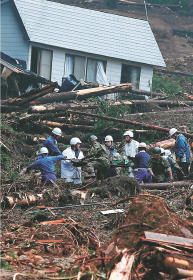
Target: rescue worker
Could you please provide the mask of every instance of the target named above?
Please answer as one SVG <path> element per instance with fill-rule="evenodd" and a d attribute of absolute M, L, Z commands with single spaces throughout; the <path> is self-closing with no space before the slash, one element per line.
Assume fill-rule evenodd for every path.
<path fill-rule="evenodd" d="M 154 183 L 155 182 L 159 183 L 163 182 L 166 182 L 168 177 L 171 182 L 173 180 L 172 171 L 169 163 L 166 158 L 161 157 L 161 150 L 159 147 L 155 147 L 153 150 L 153 156 L 150 158 L 149 163 L 148 169 L 152 177 Z"/>
<path fill-rule="evenodd" d="M 97 179 L 103 179 L 105 176 L 105 174 L 110 166 L 110 160 L 109 155 L 105 147 L 96 140 L 98 140 L 97 136 L 93 135 L 91 135 L 90 138 L 92 145 L 92 146 L 87 156 L 87 158 L 91 160 L 88 165 L 88 166 L 87 170 L 90 176 L 91 177 L 96 175 Z"/>
<path fill-rule="evenodd" d="M 183 171 L 186 177 L 187 176 L 189 175 L 190 157 L 190 150 L 187 139 L 186 138 L 183 134 L 179 134 L 177 129 L 175 128 L 171 128 L 169 131 L 169 133 L 170 137 L 176 140 L 175 142 L 175 146 L 174 148 L 176 157 L 176 161 L 183 170 Z"/>
<path fill-rule="evenodd" d="M 105 140 L 105 145 L 110 154 L 112 155 L 113 153 L 117 153 L 117 150 L 114 148 L 113 143 L 113 137 L 110 135 L 108 135 L 106 136 L 104 142 Z"/>
<path fill-rule="evenodd" d="M 165 157 L 168 161 L 170 165 L 172 171 L 173 179 L 176 180 L 182 180 L 184 176 L 184 173 L 182 169 L 178 164 L 174 158 L 173 158 L 170 150 L 168 149 L 169 150 L 165 150 Z"/>
<path fill-rule="evenodd" d="M 57 142 L 59 137 L 61 137 L 62 133 L 61 129 L 56 127 L 56 128 L 53 129 L 51 134 L 43 143 L 43 147 L 46 147 L 48 150 L 50 155 L 52 156 L 57 155 L 61 155 L 62 153 L 58 147 L 58 143 Z"/>
<path fill-rule="evenodd" d="M 75 184 L 81 184 L 82 182 L 82 177 L 81 179 L 82 171 L 80 166 L 77 166 L 79 167 L 73 165 L 73 162 L 70 160 L 77 159 L 82 160 L 84 157 L 83 153 L 80 149 L 80 144 L 82 143 L 80 139 L 76 137 L 75 137 L 70 140 L 70 147 L 64 150 L 62 154 L 66 157 L 66 160 L 65 161 L 61 161 L 61 178 L 65 178 L 65 182 L 72 182 Z"/>
<path fill-rule="evenodd" d="M 105 138 L 105 145 L 107 152 L 109 152 L 111 164 L 114 160 L 114 154 L 118 152 L 117 151 L 114 147 L 113 144 L 113 137 L 111 135 L 107 135 Z M 116 176 L 117 174 L 117 172 L 115 167 L 109 167 L 105 175 L 106 178 Z M 117 158 L 117 154 L 115 157 Z"/>
<path fill-rule="evenodd" d="M 42 177 L 42 182 L 46 184 L 52 184 L 52 182 L 57 183 L 56 172 L 54 164 L 55 163 L 60 160 L 64 159 L 64 157 L 63 155 L 53 156 L 48 156 L 48 150 L 46 147 L 42 147 L 40 150 L 38 159 L 31 164 L 26 168 L 26 170 L 24 169 L 23 173 L 26 172 L 26 173 L 30 171 L 32 169 L 39 169 L 41 173 Z"/>
<path fill-rule="evenodd" d="M 134 162 L 135 157 L 138 152 L 138 150 L 139 142 L 133 139 L 134 136 L 132 131 L 126 131 L 123 135 L 125 138 L 125 143 L 123 153 L 123 155 L 127 157 L 128 159 L 133 161 Z M 129 167 L 129 177 L 134 177 L 133 168 L 131 167 Z"/>
<path fill-rule="evenodd" d="M 148 169 L 148 168 L 150 157 L 148 153 L 146 151 L 147 146 L 146 143 L 142 142 L 140 144 L 139 142 L 138 151 L 140 151 L 136 154 L 135 159 L 134 171 L 135 175 L 134 176 L 137 180 L 140 183 L 144 182 L 145 183 L 151 183 L 152 181 L 152 177 Z"/>

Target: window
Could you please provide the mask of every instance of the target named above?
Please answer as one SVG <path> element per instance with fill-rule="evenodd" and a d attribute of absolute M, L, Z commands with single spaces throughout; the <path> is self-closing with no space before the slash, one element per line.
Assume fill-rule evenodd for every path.
<path fill-rule="evenodd" d="M 139 67 L 132 66 L 130 65 L 122 64 L 121 81 L 121 83 L 126 83 L 128 82 L 133 84 L 134 86 L 134 88 L 138 89 L 139 87 L 140 78 L 141 68 Z"/>
<path fill-rule="evenodd" d="M 99 61 L 95 59 L 85 57 L 81 56 L 77 56 L 68 54 L 66 54 L 65 63 L 65 75 L 66 77 L 72 74 L 75 76 L 77 80 L 83 79 L 89 82 L 94 82 L 98 81 L 99 82 L 97 78 L 101 76 L 101 72 L 103 71 L 102 76 L 106 75 L 105 74 L 105 62 L 103 61 Z"/>
<path fill-rule="evenodd" d="M 52 60 L 52 51 L 35 47 L 32 47 L 31 62 L 31 70 L 41 76 L 49 80 L 51 80 L 51 76 Z"/>

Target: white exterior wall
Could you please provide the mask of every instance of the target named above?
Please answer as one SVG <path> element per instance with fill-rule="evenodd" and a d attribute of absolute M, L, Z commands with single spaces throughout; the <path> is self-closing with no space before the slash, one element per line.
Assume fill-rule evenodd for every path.
<path fill-rule="evenodd" d="M 152 90 L 152 83 L 153 71 L 153 67 L 151 66 L 146 65 L 142 65 L 141 68 L 140 82 L 139 87 L 140 90 L 148 91 L 148 92 Z"/>
<path fill-rule="evenodd" d="M 109 59 L 107 62 L 106 71 L 107 78 L 110 84 L 116 84 L 120 83 L 121 75 L 121 73 L 122 63 L 116 60 Z"/>
<path fill-rule="evenodd" d="M 52 81 L 57 81 L 60 86 L 62 82 L 62 78 L 64 75 L 65 57 L 65 51 L 60 49 L 55 49 L 57 48 L 53 49 L 52 69 L 51 78 Z"/>

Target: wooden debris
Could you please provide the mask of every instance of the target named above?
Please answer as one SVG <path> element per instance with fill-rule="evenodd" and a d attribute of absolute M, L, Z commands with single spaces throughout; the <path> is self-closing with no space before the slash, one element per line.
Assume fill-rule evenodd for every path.
<path fill-rule="evenodd" d="M 158 241 L 159 242 L 168 243 L 174 245 L 178 245 L 188 247 L 193 249 L 193 239 L 180 237 L 179 236 L 175 236 L 163 234 L 152 232 L 145 231 L 144 233 L 145 235 L 145 239 L 143 240 L 154 242 Z"/>
<path fill-rule="evenodd" d="M 152 129 L 157 130 L 163 131 L 168 133 L 170 129 L 170 128 L 161 127 L 156 125 L 152 125 L 135 121 L 121 119 L 112 117 L 97 115 L 98 114 L 93 114 L 85 112 L 70 110 L 68 110 L 68 113 L 75 114 L 83 115 L 88 116 L 90 116 L 94 118 L 104 119 L 110 121 L 114 121 L 116 122 L 129 124 L 136 125 Z M 178 132 L 181 133 L 190 138 L 193 138 L 193 134 L 188 133 L 180 131 Z"/>
<path fill-rule="evenodd" d="M 44 201 L 43 194 L 31 195 L 33 194 L 26 194 L 18 197 L 8 196 L 6 196 L 4 197 L 3 202 L 7 207 L 13 207 L 15 205 L 25 206 L 28 205 L 34 205 L 40 202 L 42 202 Z"/>
<path fill-rule="evenodd" d="M 149 149 L 150 148 L 158 147 L 166 149 L 171 148 L 173 148 L 175 144 L 175 139 L 169 139 L 162 141 L 154 143 L 155 144 L 150 144 L 146 147 Z"/>
<path fill-rule="evenodd" d="M 192 180 L 186 181 L 178 181 L 162 183 L 148 183 L 140 184 L 141 187 L 145 189 L 150 189 L 154 190 L 158 189 L 162 190 L 160 189 L 168 189 L 169 187 L 176 186 L 174 187 L 180 186 L 178 187 L 185 186 L 190 186 L 193 182 Z"/>
<path fill-rule="evenodd" d="M 65 219 L 66 218 L 57 220 L 47 221 L 41 222 L 42 225 L 54 224 L 58 224 L 65 223 L 67 220 Z"/>
<path fill-rule="evenodd" d="M 125 92 L 129 91 L 130 88 L 131 90 L 132 84 L 128 83 L 124 83 L 126 84 L 120 84 L 111 86 L 92 88 L 88 89 L 84 89 L 72 92 L 62 92 L 55 94 L 56 93 L 49 94 L 44 97 L 38 99 L 29 103 L 32 105 L 43 104 L 47 103 L 56 102 L 65 102 L 71 100 L 77 99 L 82 100 L 86 98 L 101 96 L 108 94 L 120 92 Z"/>

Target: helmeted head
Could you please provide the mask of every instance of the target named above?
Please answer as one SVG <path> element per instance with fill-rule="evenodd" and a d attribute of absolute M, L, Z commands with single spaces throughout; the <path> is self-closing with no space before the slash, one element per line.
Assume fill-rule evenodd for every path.
<path fill-rule="evenodd" d="M 56 136 L 61 136 L 62 134 L 62 132 L 60 128 L 57 127 L 52 130 L 52 134 L 54 134 Z"/>
<path fill-rule="evenodd" d="M 113 138 L 111 135 L 107 135 L 105 138 L 105 145 L 108 147 L 112 146 Z"/>
<path fill-rule="evenodd" d="M 128 130 L 129 131 L 126 131 L 123 135 L 125 138 L 126 142 L 130 142 L 134 136 L 133 132 Z"/>
<path fill-rule="evenodd" d="M 40 155 L 48 155 L 48 149 L 46 147 L 42 147 L 39 152 Z"/>
<path fill-rule="evenodd" d="M 137 147 L 141 150 L 146 150 L 147 146 L 146 143 L 142 142 L 138 144 L 140 145 Z"/>
<path fill-rule="evenodd" d="M 176 138 L 178 130 L 175 128 L 171 128 L 169 131 L 169 133 L 170 137 L 175 138 Z"/>
<path fill-rule="evenodd" d="M 91 134 L 90 139 L 91 142 L 99 140 L 97 139 L 99 138 L 95 135 L 92 135 Z"/>
<path fill-rule="evenodd" d="M 171 152 L 168 148 L 166 151 L 165 149 L 165 156 L 167 157 L 171 156 Z"/>
<path fill-rule="evenodd" d="M 71 138 L 70 143 L 70 145 L 74 145 L 81 144 L 82 143 L 80 139 L 76 137 L 72 137 L 74 138 Z"/>
<path fill-rule="evenodd" d="M 157 159 L 160 157 L 161 153 L 161 149 L 159 147 L 155 147 L 153 150 L 153 157 Z"/>

